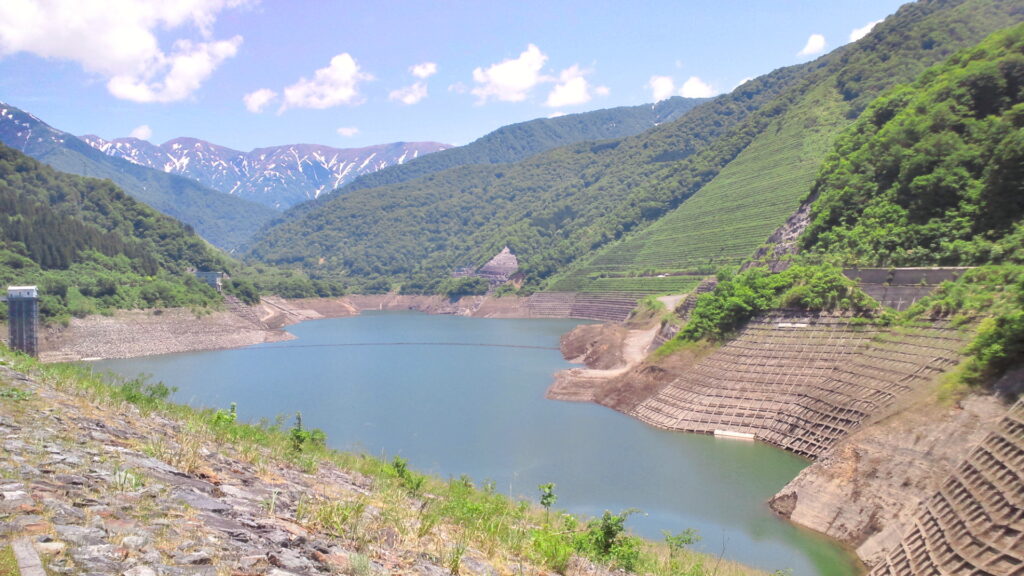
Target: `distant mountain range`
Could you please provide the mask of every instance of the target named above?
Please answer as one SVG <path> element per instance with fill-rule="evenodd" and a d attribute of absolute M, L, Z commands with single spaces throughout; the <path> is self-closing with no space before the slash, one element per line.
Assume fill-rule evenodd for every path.
<path fill-rule="evenodd" d="M 676 96 L 651 104 L 618 107 L 549 118 L 540 118 L 501 127 L 466 145 L 452 148 L 396 166 L 364 175 L 345 186 L 345 192 L 403 182 L 459 166 L 512 163 L 555 148 L 581 142 L 622 138 L 639 134 L 660 124 L 673 121 L 708 99 L 701 98 L 684 98 Z"/>
<path fill-rule="evenodd" d="M 0 141 L 58 170 L 78 175 L 111 180 L 131 196 L 188 225 L 209 242 L 228 251 L 238 250 L 265 223 L 277 215 L 273 209 L 247 200 L 223 194 L 202 185 L 191 179 L 155 170 L 102 153 L 75 136 L 52 127 L 37 117 L 13 106 L 0 102 Z"/>
<path fill-rule="evenodd" d="M 158 146 L 136 138 L 121 138 L 106 140 L 94 135 L 85 135 L 80 138 L 102 153 L 142 166 L 190 178 L 209 188 L 280 209 L 313 199 L 342 186 L 357 177 L 452 147 L 438 142 L 401 142 L 358 148 L 342 149 L 312 144 L 298 144 L 269 147 L 243 152 L 198 139 L 185 137 L 173 139 Z"/>

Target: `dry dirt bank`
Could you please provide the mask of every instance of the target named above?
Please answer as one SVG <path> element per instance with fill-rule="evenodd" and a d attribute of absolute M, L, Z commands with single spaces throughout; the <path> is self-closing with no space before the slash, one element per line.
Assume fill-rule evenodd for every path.
<path fill-rule="evenodd" d="M 580 325 L 562 337 L 560 345 L 564 357 L 569 361 L 584 364 L 587 368 L 573 368 L 558 372 L 555 376 L 555 382 L 547 389 L 546 398 L 567 401 L 592 402 L 604 394 L 610 382 L 635 370 L 642 363 L 647 349 L 657 333 L 658 325 L 654 324 L 636 328 L 613 324 Z"/>
<path fill-rule="evenodd" d="M 278 297 L 267 297 L 257 306 L 247 306 L 236 301 L 227 301 L 225 310 L 206 314 L 198 314 L 186 309 L 172 309 L 120 311 L 111 316 L 91 316 L 83 319 L 73 318 L 67 327 L 51 326 L 43 330 L 40 343 L 40 359 L 49 362 L 72 361 L 99 358 L 124 358 L 193 351 L 237 348 L 265 342 L 276 342 L 293 338 L 283 327 L 308 320 L 354 316 L 365 310 L 414 310 L 427 313 L 499 318 L 525 317 L 525 307 L 520 306 L 522 299 L 514 297 L 490 298 L 481 296 L 467 297 L 453 302 L 439 296 L 368 295 L 337 298 L 286 299 Z M 8 332 L 3 325 L 3 336 Z"/>

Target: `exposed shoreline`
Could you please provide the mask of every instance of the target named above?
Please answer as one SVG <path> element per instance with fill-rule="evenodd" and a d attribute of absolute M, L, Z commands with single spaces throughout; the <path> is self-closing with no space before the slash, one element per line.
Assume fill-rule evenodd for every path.
<path fill-rule="evenodd" d="M 414 310 L 435 314 L 450 314 L 480 317 L 523 318 L 529 316 L 520 305 L 521 299 L 514 297 L 495 298 L 467 297 L 453 302 L 439 296 L 371 295 L 287 300 L 279 297 L 267 297 L 254 307 L 229 301 L 225 310 L 199 314 L 187 309 L 162 309 L 119 311 L 110 316 L 92 316 L 72 319 L 67 327 L 48 326 L 42 332 L 40 344 L 40 360 L 47 362 L 61 362 L 149 356 L 164 354 L 239 348 L 256 344 L 289 340 L 294 337 L 283 328 L 308 320 L 354 316 L 368 310 Z"/>

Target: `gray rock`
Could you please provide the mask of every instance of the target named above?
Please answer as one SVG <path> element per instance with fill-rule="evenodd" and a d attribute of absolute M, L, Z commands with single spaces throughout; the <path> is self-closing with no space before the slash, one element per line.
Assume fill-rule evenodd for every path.
<path fill-rule="evenodd" d="M 101 529 L 72 525 L 55 525 L 54 528 L 57 533 L 62 539 L 78 546 L 92 546 L 101 544 L 105 536 L 105 532 Z"/>
<path fill-rule="evenodd" d="M 196 552 L 174 556 L 175 562 L 182 565 L 211 565 L 213 560 L 209 552 L 201 550 Z"/>
<path fill-rule="evenodd" d="M 152 568 L 148 566 L 144 565 L 140 565 L 132 568 L 123 572 L 121 576 L 157 576 L 156 571 Z"/>
<path fill-rule="evenodd" d="M 315 566 L 313 562 L 297 553 L 289 549 L 281 549 L 268 554 L 270 563 L 282 569 L 302 572 L 313 569 Z"/>
<path fill-rule="evenodd" d="M 183 501 L 191 507 L 196 509 L 214 512 L 221 512 L 231 510 L 230 506 L 216 499 L 190 491 L 177 490 L 173 492 L 173 497 Z"/>
<path fill-rule="evenodd" d="M 132 535 L 125 537 L 122 541 L 122 545 L 127 548 L 135 550 L 141 550 L 149 541 L 149 537 L 146 535 Z"/>

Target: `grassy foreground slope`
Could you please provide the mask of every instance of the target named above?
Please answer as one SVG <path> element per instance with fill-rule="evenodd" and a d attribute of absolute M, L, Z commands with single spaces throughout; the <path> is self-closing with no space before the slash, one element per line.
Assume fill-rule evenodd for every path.
<path fill-rule="evenodd" d="M 466 477 L 441 480 L 414 472 L 401 457 L 388 461 L 370 456 L 329 450 L 323 432 L 303 427 L 300 419 L 261 425 L 242 424 L 246 405 L 219 410 L 200 410 L 166 401 L 171 391 L 163 384 L 148 384 L 141 379 L 113 383 L 80 365 L 44 365 L 0 346 L 0 411 L 7 445 L 19 448 L 0 452 L 0 474 L 7 483 L 25 484 L 26 490 L 7 490 L 5 542 L 45 532 L 62 553 L 41 555 L 52 572 L 120 574 L 135 571 L 195 573 L 197 564 L 209 573 L 402 574 L 602 574 L 624 571 L 655 576 L 690 576 L 714 573 L 719 576 L 758 576 L 766 573 L 688 549 L 698 536 L 691 531 L 666 535 L 664 544 L 645 541 L 630 534 L 623 524 L 627 511 L 588 520 L 509 498 L 491 483 L 476 486 Z M 38 485 L 52 491 L 45 504 L 59 513 L 43 514 L 27 492 Z M 104 510 L 102 529 L 96 529 L 91 515 L 71 514 L 84 500 Z M 549 498 L 540 501 L 550 509 L 556 497 L 549 484 Z"/>
<path fill-rule="evenodd" d="M 598 277 L 663 273 L 707 272 L 745 260 L 797 208 L 808 193 L 837 136 L 875 95 L 899 82 L 910 82 L 927 66 L 948 57 L 953 51 L 975 44 L 992 31 L 1024 17 L 1020 6 L 987 2 L 931 2 L 906 6 L 859 42 L 825 57 L 827 61 L 806 87 L 798 87 L 780 98 L 797 100 L 761 132 L 751 144 L 712 181 L 675 210 L 643 230 L 605 248 L 553 281 L 551 287 L 560 290 L 585 289 Z"/>
<path fill-rule="evenodd" d="M 279 213 L 268 207 L 209 189 L 190 179 L 147 168 L 105 154 L 93 148 L 73 135 L 56 129 L 34 116 L 8 104 L 0 103 L 0 141 L 58 170 L 76 175 L 110 180 L 134 198 L 190 226 L 205 239 L 224 250 L 233 251 L 239 249 L 263 225 Z"/>

